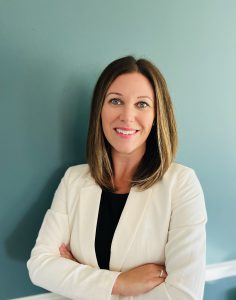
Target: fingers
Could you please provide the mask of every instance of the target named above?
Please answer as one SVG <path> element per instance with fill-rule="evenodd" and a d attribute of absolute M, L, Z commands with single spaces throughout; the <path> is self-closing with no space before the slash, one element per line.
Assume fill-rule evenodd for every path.
<path fill-rule="evenodd" d="M 64 243 L 59 247 L 59 250 L 62 255 L 63 254 L 67 254 L 69 251 Z"/>
<path fill-rule="evenodd" d="M 150 264 L 145 264 L 121 273 L 117 278 L 114 285 L 112 292 L 114 294 L 119 294 L 123 296 L 134 296 L 145 293 L 151 290 L 165 281 L 166 276 L 167 278 L 167 273 L 164 265 L 161 265 L 153 263 L 148 263 Z"/>
<path fill-rule="evenodd" d="M 66 244 L 62 244 L 59 248 L 60 255 L 66 258 L 68 258 L 69 254 L 69 252 L 65 245 Z"/>
<path fill-rule="evenodd" d="M 162 278 L 166 278 L 167 276 L 167 271 L 166 273 L 165 269 L 160 269 L 159 272 L 159 277 Z"/>
<path fill-rule="evenodd" d="M 152 264 L 153 268 L 154 266 L 155 272 L 155 277 L 159 279 L 163 279 L 161 280 L 165 281 L 165 279 L 168 275 L 165 268 L 165 265 Z"/>
<path fill-rule="evenodd" d="M 73 256 L 69 249 L 68 249 L 64 243 L 59 247 L 59 249 L 60 255 L 65 258 L 68 259 L 75 261 L 77 260 L 73 257 Z"/>

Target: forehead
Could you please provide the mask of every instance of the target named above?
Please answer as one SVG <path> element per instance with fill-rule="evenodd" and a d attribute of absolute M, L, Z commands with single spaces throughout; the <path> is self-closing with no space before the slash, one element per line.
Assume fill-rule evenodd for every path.
<path fill-rule="evenodd" d="M 116 93 L 120 93 L 125 96 L 125 95 L 129 95 L 132 94 L 135 96 L 148 96 L 154 98 L 154 92 L 152 86 L 150 82 L 145 76 L 140 73 L 136 72 L 132 72 L 134 73 L 128 73 L 120 75 L 113 81 L 107 91 L 107 94 L 112 92 Z"/>

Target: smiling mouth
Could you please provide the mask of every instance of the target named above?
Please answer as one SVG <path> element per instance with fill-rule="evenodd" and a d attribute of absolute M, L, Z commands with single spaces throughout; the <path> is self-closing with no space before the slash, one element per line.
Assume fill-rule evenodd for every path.
<path fill-rule="evenodd" d="M 116 132 L 117 133 L 120 135 L 128 136 L 135 135 L 139 130 L 132 129 L 128 130 L 118 128 L 114 128 L 114 129 Z"/>

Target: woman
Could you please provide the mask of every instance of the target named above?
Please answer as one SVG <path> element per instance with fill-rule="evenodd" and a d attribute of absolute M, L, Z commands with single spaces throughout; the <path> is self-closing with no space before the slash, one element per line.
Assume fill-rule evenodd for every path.
<path fill-rule="evenodd" d="M 173 162 L 176 153 L 177 141 L 176 125 L 171 101 L 165 81 L 159 70 L 150 62 L 144 59 L 137 60 L 129 56 L 117 60 L 108 65 L 99 78 L 94 91 L 91 110 L 87 146 L 88 165 L 73 166 L 67 170 L 55 194 L 51 208 L 47 212 L 30 259 L 27 263 L 31 280 L 37 285 L 72 299 L 122 299 L 199 300 L 203 298 L 205 265 L 205 231 L 206 215 L 203 192 L 196 176 L 193 170 Z"/>

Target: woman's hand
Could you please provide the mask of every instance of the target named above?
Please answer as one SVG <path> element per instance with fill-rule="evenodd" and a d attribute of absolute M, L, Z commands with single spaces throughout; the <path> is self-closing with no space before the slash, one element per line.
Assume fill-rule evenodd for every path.
<path fill-rule="evenodd" d="M 155 287 L 164 282 L 167 275 L 166 271 L 164 266 L 156 264 L 150 263 L 151 264 L 146 264 L 132 269 L 128 271 L 121 273 L 117 278 L 114 285 L 112 290 L 112 294 L 117 294 L 123 296 L 134 296 L 145 293 L 151 290 Z M 60 253 L 61 257 L 72 260 L 78 262 L 74 257 L 71 252 L 63 243 L 59 248 Z"/>
<path fill-rule="evenodd" d="M 59 247 L 59 250 L 61 257 L 65 257 L 64 258 L 72 260 L 78 262 L 73 256 L 71 252 L 66 246 L 64 243 Z"/>
<path fill-rule="evenodd" d="M 156 264 L 150 263 L 151 264 L 146 264 L 132 269 L 128 271 L 121 273 L 117 278 L 113 287 L 112 294 L 117 294 L 123 296 L 134 296 L 145 293 L 164 282 L 167 275 L 166 271 L 164 266 Z"/>

